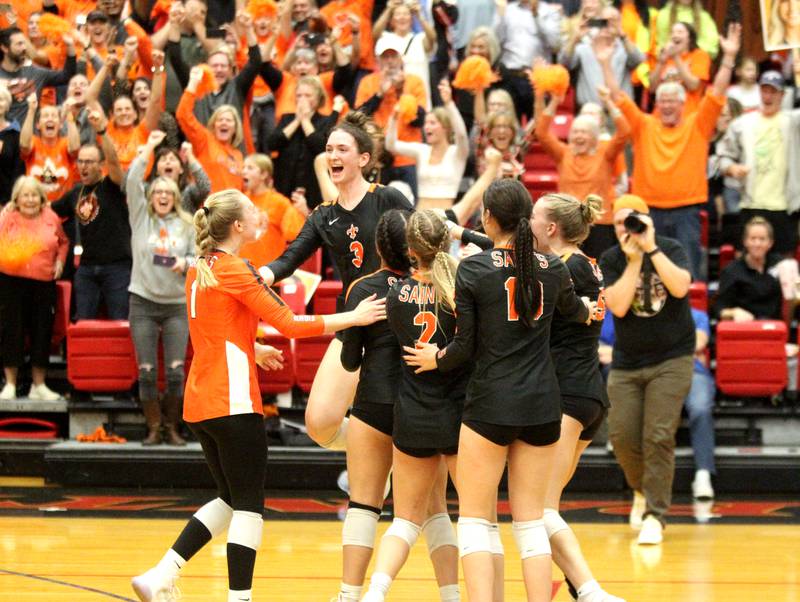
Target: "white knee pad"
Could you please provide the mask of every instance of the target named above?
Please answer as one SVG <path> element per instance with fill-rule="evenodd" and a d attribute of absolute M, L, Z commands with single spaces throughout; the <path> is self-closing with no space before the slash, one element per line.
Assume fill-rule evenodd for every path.
<path fill-rule="evenodd" d="M 394 536 L 399 538 L 406 542 L 411 547 L 413 547 L 421 532 L 421 526 L 401 518 L 394 518 L 392 523 L 384 535 L 384 537 Z"/>
<path fill-rule="evenodd" d="M 491 552 L 494 555 L 504 555 L 504 548 L 501 537 L 500 532 L 499 524 L 495 523 L 491 523 L 489 529 Z"/>
<path fill-rule="evenodd" d="M 203 506 L 195 512 L 194 517 L 204 525 L 208 529 L 212 536 L 212 538 L 217 536 L 227 529 L 231 521 L 233 514 L 233 509 L 220 498 L 216 498 Z"/>
<path fill-rule="evenodd" d="M 332 438 L 320 445 L 324 448 L 336 451 L 346 451 L 346 436 L 349 418 L 345 417 Z"/>
<path fill-rule="evenodd" d="M 422 524 L 422 532 L 425 538 L 429 555 L 442 546 L 458 546 L 456 535 L 449 514 L 445 513 L 439 513 L 431 516 Z"/>
<path fill-rule="evenodd" d="M 246 511 L 233 511 L 233 514 L 228 532 L 228 543 L 240 545 L 254 550 L 258 550 L 262 539 L 263 523 L 262 515 Z"/>
<path fill-rule="evenodd" d="M 546 530 L 544 526 L 544 521 L 540 518 L 539 520 L 520 522 L 512 522 L 512 528 L 513 534 L 522 559 L 551 554 L 551 550 Z"/>
<path fill-rule="evenodd" d="M 353 545 L 373 549 L 379 517 L 380 516 L 371 511 L 360 508 L 348 508 L 345 518 L 342 530 L 342 545 Z"/>
<path fill-rule="evenodd" d="M 545 507 L 543 519 L 548 538 L 552 538 L 558 532 L 569 529 L 568 525 L 562 518 L 557 510 Z"/>
<path fill-rule="evenodd" d="M 487 520 L 479 518 L 465 517 L 460 517 L 457 526 L 459 550 L 460 558 L 475 553 L 492 553 L 490 531 L 491 523 Z"/>

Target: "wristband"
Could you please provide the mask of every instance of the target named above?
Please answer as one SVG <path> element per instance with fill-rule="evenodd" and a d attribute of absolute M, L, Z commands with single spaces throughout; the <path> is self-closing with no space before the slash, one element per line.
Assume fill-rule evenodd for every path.
<path fill-rule="evenodd" d="M 653 250 L 644 253 L 645 256 L 651 258 L 655 255 L 661 252 L 662 252 L 660 248 L 661 247 L 656 246 Z"/>

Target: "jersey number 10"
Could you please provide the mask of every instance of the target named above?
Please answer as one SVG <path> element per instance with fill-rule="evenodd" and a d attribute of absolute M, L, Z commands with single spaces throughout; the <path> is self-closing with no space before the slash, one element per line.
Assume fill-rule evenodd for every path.
<path fill-rule="evenodd" d="M 519 315 L 515 305 L 516 277 L 508 277 L 504 283 L 504 287 L 507 294 L 507 317 L 508 321 L 519 321 Z M 539 308 L 534 316 L 534 320 L 539 320 L 543 313 L 543 303 L 544 297 L 543 286 L 541 282 L 538 282 L 540 290 Z"/>

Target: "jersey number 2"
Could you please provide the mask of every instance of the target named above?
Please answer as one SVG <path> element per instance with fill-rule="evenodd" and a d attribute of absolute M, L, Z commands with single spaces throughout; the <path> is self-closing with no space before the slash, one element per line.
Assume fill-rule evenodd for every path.
<path fill-rule="evenodd" d="M 519 321 L 519 315 L 515 306 L 516 277 L 510 277 L 505 280 L 504 287 L 507 294 L 507 317 L 508 321 Z M 534 320 L 538 320 L 543 315 L 543 300 L 544 296 L 542 283 L 539 281 L 540 293 L 540 301 L 538 310 L 534 316 Z"/>
<path fill-rule="evenodd" d="M 420 343 L 429 343 L 436 330 L 436 316 L 431 311 L 421 311 L 416 314 L 413 321 L 414 325 L 419 326 L 423 328 L 422 332 L 417 342 Z"/>
<path fill-rule="evenodd" d="M 354 253 L 354 257 L 351 261 L 356 268 L 360 268 L 363 263 L 364 253 L 364 249 L 362 244 L 358 241 L 350 242 L 349 250 Z"/>

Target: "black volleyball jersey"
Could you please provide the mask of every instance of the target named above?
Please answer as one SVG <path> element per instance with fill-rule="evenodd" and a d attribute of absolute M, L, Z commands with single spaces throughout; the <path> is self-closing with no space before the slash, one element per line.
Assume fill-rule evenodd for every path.
<path fill-rule="evenodd" d="M 445 448 L 457 445 L 466 386 L 471 366 L 468 361 L 452 372 L 431 371 L 415 374 L 415 368 L 403 363 L 400 390 L 394 414 L 394 439 L 401 447 L 420 448 Z M 401 346 L 413 346 L 418 342 L 425 342 L 444 347 L 452 340 L 456 326 L 456 317 L 440 305 L 437 309 L 434 285 L 421 282 L 412 276 L 401 281 L 394 285 L 387 296 L 387 312 L 389 324 Z"/>
<path fill-rule="evenodd" d="M 377 403 L 393 404 L 396 400 L 401 378 L 401 350 L 396 338 L 387 321 L 383 320 L 367 326 L 350 328 L 344 331 L 341 358 L 343 367 L 350 372 L 362 367 L 354 401 L 355 405 L 361 401 Z M 353 282 L 346 294 L 345 311 L 353 310 L 363 300 L 374 294 L 379 298 L 385 298 L 391 287 L 406 276 L 387 269 L 383 269 Z"/>
<path fill-rule="evenodd" d="M 412 210 L 411 203 L 395 188 L 372 185 L 362 200 L 352 211 L 345 209 L 336 202 L 319 204 L 308 217 L 296 239 L 292 241 L 282 255 L 267 265 L 275 276 L 275 282 L 285 279 L 318 249 L 323 246 L 330 251 L 345 292 L 353 281 L 362 276 L 374 272 L 381 267 L 375 244 L 375 231 L 379 219 L 384 212 L 391 209 Z"/>
<path fill-rule="evenodd" d="M 460 263 L 456 278 L 457 333 L 453 341 L 438 354 L 437 361 L 440 370 L 448 371 L 475 357 L 475 364 L 467 390 L 464 419 L 487 422 L 492 424 L 521 426 L 534 425 L 560 420 L 560 393 L 550 354 L 550 325 L 556 308 L 568 319 L 585 322 L 588 317 L 588 309 L 575 294 L 568 270 L 559 257 L 536 253 L 537 272 L 541 293 L 541 305 L 535 310 L 536 320 L 531 328 L 525 325 L 514 308 L 514 299 L 516 281 L 512 251 L 506 248 L 494 248 L 469 257 Z"/>
<path fill-rule="evenodd" d="M 569 320 L 557 310 L 553 318 L 550 339 L 551 353 L 562 395 L 586 397 L 597 400 L 607 406 L 608 402 L 602 377 L 599 366 L 598 351 L 598 342 L 603 320 L 593 321 L 588 325 Z M 600 269 L 596 261 L 579 252 L 560 257 L 568 269 L 577 295 L 597 302 L 599 311 L 604 311 L 604 301 L 602 297 L 603 281 Z"/>

